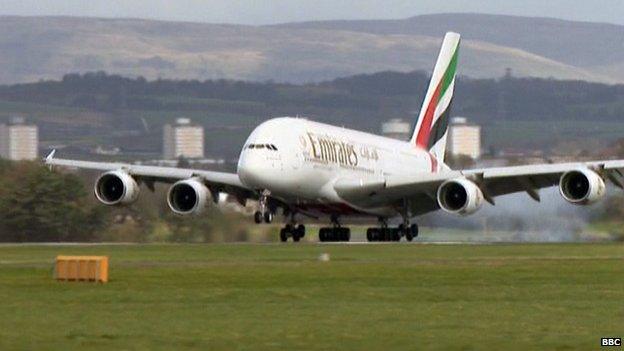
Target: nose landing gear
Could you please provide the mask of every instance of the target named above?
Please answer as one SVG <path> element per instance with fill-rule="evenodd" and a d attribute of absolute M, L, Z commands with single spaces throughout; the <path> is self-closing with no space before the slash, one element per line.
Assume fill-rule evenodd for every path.
<path fill-rule="evenodd" d="M 263 211 L 265 212 L 260 211 L 256 211 L 254 214 L 254 222 L 257 224 L 263 223 L 263 222 L 268 224 L 272 223 L 274 216 L 273 212 L 272 212 L 268 210 Z"/>
<path fill-rule="evenodd" d="M 269 193 L 268 191 L 263 191 L 259 198 L 259 210 L 254 213 L 254 221 L 256 224 L 265 223 L 272 223 L 274 216 L 274 209 L 272 209 L 267 205 Z"/>

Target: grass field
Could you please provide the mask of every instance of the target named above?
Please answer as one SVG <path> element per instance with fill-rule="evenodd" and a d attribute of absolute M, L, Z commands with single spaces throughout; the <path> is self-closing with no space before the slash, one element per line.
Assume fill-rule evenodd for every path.
<path fill-rule="evenodd" d="M 417 349 L 456 350 L 599 349 L 600 336 L 624 336 L 624 244 L 442 245 L 379 244 L 375 245 L 257 245 L 235 244 L 228 245 L 0 246 L 0 350 L 29 349 L 45 350 L 102 349 L 305 350 L 405 350 Z M 107 284 L 55 282 L 52 278 L 52 262 L 56 254 L 105 254 L 111 257 L 111 281 Z M 329 253 L 331 260 L 323 263 L 317 259 L 321 253 Z"/>

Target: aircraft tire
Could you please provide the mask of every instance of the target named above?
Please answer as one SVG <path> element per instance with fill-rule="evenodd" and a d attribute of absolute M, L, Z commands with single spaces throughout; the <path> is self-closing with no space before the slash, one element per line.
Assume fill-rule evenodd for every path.
<path fill-rule="evenodd" d="M 286 228 L 282 228 L 280 231 L 280 238 L 281 242 L 286 242 L 288 238 L 288 233 Z"/>
<path fill-rule="evenodd" d="M 391 238 L 390 236 L 391 241 L 396 241 L 396 242 L 400 241 L 401 237 L 401 233 L 398 228 L 393 228 L 389 230 L 390 232 Z"/>
<path fill-rule="evenodd" d="M 254 214 L 254 222 L 257 224 L 259 224 L 263 222 L 263 216 L 261 212 L 260 211 L 256 211 Z"/>
<path fill-rule="evenodd" d="M 300 238 L 306 237 L 305 236 L 305 230 L 306 230 L 304 225 L 300 224 L 296 227 L 296 230 Z"/>
<path fill-rule="evenodd" d="M 419 228 L 417 224 L 412 224 L 409 229 L 410 232 L 413 238 L 419 237 L 418 236 L 419 232 Z"/>
<path fill-rule="evenodd" d="M 350 241 L 350 228 L 346 228 L 346 227 L 344 228 L 339 228 L 337 229 L 339 234 L 339 241 L 347 242 Z"/>
<path fill-rule="evenodd" d="M 267 224 L 272 222 L 273 218 L 273 213 L 269 211 L 266 211 L 264 214 L 264 222 L 267 223 Z"/>
<path fill-rule="evenodd" d="M 378 228 L 372 227 L 367 229 L 367 239 L 371 242 L 375 242 L 382 241 L 382 232 L 381 228 Z"/>
<path fill-rule="evenodd" d="M 320 228 L 319 231 L 319 240 L 320 242 L 324 242 L 327 241 L 326 228 Z"/>

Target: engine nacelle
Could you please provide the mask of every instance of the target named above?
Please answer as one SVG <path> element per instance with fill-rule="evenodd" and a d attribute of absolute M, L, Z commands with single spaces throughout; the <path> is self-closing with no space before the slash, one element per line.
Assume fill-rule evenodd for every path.
<path fill-rule="evenodd" d="M 132 176 L 123 171 L 118 170 L 104 173 L 96 180 L 94 188 L 94 192 L 97 199 L 104 204 L 108 205 L 129 204 L 137 200 L 139 193 L 139 186 Z"/>
<path fill-rule="evenodd" d="M 475 212 L 481 207 L 483 200 L 483 194 L 479 187 L 473 182 L 464 178 L 460 178 L 458 179 L 448 180 L 440 185 L 437 192 L 437 200 L 441 209 L 449 213 L 461 215 L 462 216 L 471 214 Z"/>
<path fill-rule="evenodd" d="M 181 215 L 199 214 L 205 209 L 207 202 L 210 197 L 209 189 L 206 187 L 202 181 L 195 178 L 175 182 L 169 189 L 167 197 L 167 202 L 171 210 L 175 213 Z"/>
<path fill-rule="evenodd" d="M 581 205 L 585 205 L 593 203 L 601 199 L 605 194 L 606 190 L 606 186 L 604 181 L 600 175 L 589 169 L 585 168 L 576 170 L 569 171 L 563 174 L 560 179 L 559 186 L 560 193 L 565 200 L 573 204 Z"/>

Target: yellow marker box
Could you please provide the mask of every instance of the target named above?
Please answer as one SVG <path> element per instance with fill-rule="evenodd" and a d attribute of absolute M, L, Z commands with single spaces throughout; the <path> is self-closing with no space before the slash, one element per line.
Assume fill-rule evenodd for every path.
<path fill-rule="evenodd" d="M 71 281 L 90 281 L 106 283 L 108 280 L 108 269 L 109 265 L 107 256 L 63 256 L 61 255 L 56 257 L 55 274 L 55 278 L 58 280 Z"/>

